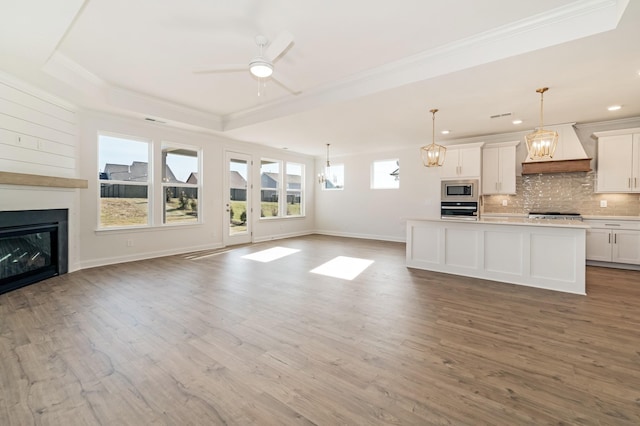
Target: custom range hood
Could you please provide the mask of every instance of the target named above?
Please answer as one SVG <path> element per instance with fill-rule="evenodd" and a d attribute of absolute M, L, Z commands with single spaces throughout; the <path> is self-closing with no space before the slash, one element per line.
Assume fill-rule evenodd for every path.
<path fill-rule="evenodd" d="M 522 164 L 522 174 L 558 173 L 569 172 L 587 172 L 591 170 L 590 166 L 591 158 L 588 157 L 577 135 L 573 126 L 576 123 L 569 123 L 565 124 L 557 125 L 548 128 L 558 132 L 558 142 L 554 157 L 550 160 L 531 160 L 528 155 L 526 159 Z"/>

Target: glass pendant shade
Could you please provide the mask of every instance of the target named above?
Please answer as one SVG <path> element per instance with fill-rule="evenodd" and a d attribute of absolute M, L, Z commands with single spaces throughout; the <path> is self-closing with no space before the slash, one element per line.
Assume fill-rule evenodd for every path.
<path fill-rule="evenodd" d="M 529 158 L 533 160 L 545 160 L 552 159 L 556 149 L 558 141 L 558 134 L 556 131 L 548 130 L 544 130 L 543 125 L 543 94 L 549 89 L 545 87 L 536 90 L 536 92 L 541 94 L 540 111 L 540 128 L 531 134 L 525 136 L 528 153 Z"/>
<path fill-rule="evenodd" d="M 435 109 L 429 110 L 432 114 L 432 144 L 421 147 L 421 155 L 424 167 L 438 167 L 443 165 L 444 163 L 446 152 L 446 148 L 443 146 L 435 144 L 435 113 L 439 110 Z"/>

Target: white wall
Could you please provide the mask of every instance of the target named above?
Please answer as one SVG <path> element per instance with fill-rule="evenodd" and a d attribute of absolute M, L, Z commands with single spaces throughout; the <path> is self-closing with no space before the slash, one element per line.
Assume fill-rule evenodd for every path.
<path fill-rule="evenodd" d="M 70 189 L 0 185 L 0 211 L 63 208 L 69 209 L 69 271 L 95 266 L 223 246 L 223 234 L 228 228 L 228 216 L 223 207 L 223 192 L 226 150 L 250 155 L 254 163 L 252 171 L 254 183 L 251 193 L 254 208 L 260 204 L 260 158 L 267 158 L 305 164 L 305 179 L 308 183 L 305 195 L 305 218 L 260 219 L 259 208 L 253 219 L 253 242 L 311 233 L 315 226 L 313 177 L 315 173 L 313 158 L 255 144 L 238 142 L 222 137 L 173 128 L 169 126 L 97 112 L 77 109 L 62 99 L 55 98 L 8 75 L 0 74 L 0 171 L 88 179 L 88 189 Z M 202 148 L 203 168 L 200 175 L 203 185 L 199 208 L 202 224 L 174 226 L 158 226 L 134 229 L 98 230 L 98 197 L 99 193 L 97 140 L 99 131 L 150 140 L 154 143 L 170 142 Z M 132 240 L 133 246 L 127 246 L 127 240 Z"/>
<path fill-rule="evenodd" d="M 64 101 L 34 88 L 9 75 L 0 74 L 0 171 L 74 178 L 79 177 L 77 170 L 78 150 L 78 137 L 77 114 L 74 107 Z M 78 222 L 79 189 L 70 189 L 7 185 L 0 185 L 0 211 L 51 209 L 69 209 L 69 233 L 69 271 L 78 270 L 79 256 Z"/>
<path fill-rule="evenodd" d="M 423 167 L 420 156 L 420 145 L 413 148 L 383 152 L 369 153 L 330 159 L 332 164 L 345 164 L 345 181 L 343 190 L 319 190 L 320 185 L 316 181 L 316 231 L 323 234 L 395 241 L 405 241 L 406 227 L 406 218 L 438 217 L 440 208 L 440 177 L 437 169 Z M 400 171 L 400 189 L 370 189 L 371 165 L 373 161 L 393 159 L 399 159 Z M 317 170 L 322 170 L 323 162 L 319 159 L 316 163 Z"/>
<path fill-rule="evenodd" d="M 80 243 L 82 248 L 80 263 L 82 268 L 220 247 L 224 244 L 223 235 L 228 225 L 228 215 L 223 207 L 224 195 L 225 151 L 231 151 L 249 154 L 254 162 L 252 173 L 254 184 L 251 194 L 254 208 L 253 223 L 253 242 L 311 233 L 314 227 L 313 202 L 313 191 L 306 195 L 306 216 L 302 218 L 272 219 L 268 220 L 259 218 L 259 201 L 260 193 L 259 176 L 260 158 L 266 158 L 292 161 L 305 164 L 308 179 L 313 176 L 313 158 L 252 144 L 233 141 L 220 137 L 176 129 L 165 125 L 84 110 L 81 114 L 81 150 L 80 175 L 89 180 L 89 188 L 81 193 Z M 198 213 L 203 223 L 183 225 L 162 225 L 140 228 L 109 230 L 98 230 L 98 199 L 99 195 L 97 138 L 100 132 L 116 134 L 149 140 L 158 147 L 164 142 L 186 145 L 202 150 L 202 169 L 199 175 L 203 188 L 199 200 Z M 161 198 L 161 188 L 157 185 L 153 190 L 157 198 Z M 155 148 L 157 164 L 160 160 L 160 150 Z M 132 247 L 127 244 L 128 240 L 132 241 Z"/>

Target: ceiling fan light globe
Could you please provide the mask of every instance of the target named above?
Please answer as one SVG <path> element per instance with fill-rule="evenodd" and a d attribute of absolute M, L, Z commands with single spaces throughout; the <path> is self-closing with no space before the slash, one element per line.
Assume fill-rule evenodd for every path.
<path fill-rule="evenodd" d="M 270 62 L 263 58 L 256 58 L 250 62 L 249 67 L 251 73 L 255 76 L 259 78 L 265 78 L 271 76 L 273 72 L 273 66 Z"/>

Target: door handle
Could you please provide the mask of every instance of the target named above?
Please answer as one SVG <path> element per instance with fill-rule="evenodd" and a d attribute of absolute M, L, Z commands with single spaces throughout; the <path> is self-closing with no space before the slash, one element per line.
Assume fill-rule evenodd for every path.
<path fill-rule="evenodd" d="M 608 239 L 608 243 L 611 244 L 611 234 L 610 232 Z"/>
<path fill-rule="evenodd" d="M 617 244 L 617 234 L 614 234 L 614 244 Z"/>
<path fill-rule="evenodd" d="M 628 178 L 628 187 L 631 188 L 631 178 Z"/>

